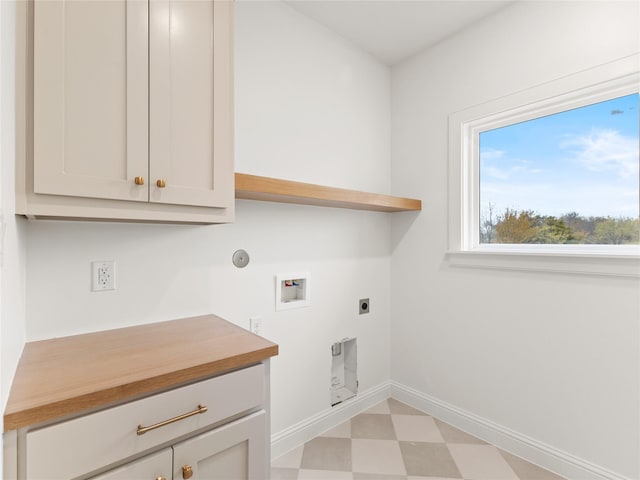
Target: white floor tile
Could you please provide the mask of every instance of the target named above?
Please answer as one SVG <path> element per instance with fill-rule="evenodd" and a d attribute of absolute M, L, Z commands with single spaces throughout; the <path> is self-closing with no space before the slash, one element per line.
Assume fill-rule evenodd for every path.
<path fill-rule="evenodd" d="M 404 415 L 393 415 L 391 416 L 398 440 L 403 441 L 434 442 L 442 442 L 444 441 L 437 425 L 432 417 L 428 416 Z"/>
<path fill-rule="evenodd" d="M 328 471 L 326 470 L 300 470 L 298 474 L 298 480 L 353 480 L 353 474 L 350 472 Z"/>
<path fill-rule="evenodd" d="M 390 414 L 390 412 L 387 400 L 384 400 L 384 401 L 377 404 L 371 407 L 363 412 L 361 413 L 376 414 Z"/>
<path fill-rule="evenodd" d="M 518 477 L 501 455 L 496 447 L 489 445 L 457 444 L 448 444 L 449 450 L 461 473 L 464 478 L 470 478 L 476 480 L 518 480 Z"/>
<path fill-rule="evenodd" d="M 272 468 L 300 468 L 304 447 L 304 445 L 296 448 L 273 460 L 272 460 L 271 464 Z"/>

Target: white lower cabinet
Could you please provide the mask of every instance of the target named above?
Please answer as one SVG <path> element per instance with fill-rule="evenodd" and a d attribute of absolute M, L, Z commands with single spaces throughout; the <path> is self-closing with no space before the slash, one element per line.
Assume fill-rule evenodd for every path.
<path fill-rule="evenodd" d="M 129 480 L 140 479 L 159 480 L 159 479 L 170 480 L 169 472 L 171 472 L 173 463 L 172 458 L 172 450 L 168 448 L 156 453 L 131 462 L 121 467 L 91 478 L 91 480 Z"/>
<path fill-rule="evenodd" d="M 264 480 L 269 478 L 268 373 L 266 362 L 214 377 L 50 425 L 28 427 L 18 431 L 18 457 L 17 480 L 170 480 L 175 479 Z"/>
<path fill-rule="evenodd" d="M 203 480 L 208 479 L 242 480 L 257 479 L 263 479 L 266 457 L 264 437 L 265 425 L 265 412 L 263 411 L 228 425 L 185 441 L 173 447 L 174 462 L 173 479 L 185 479 L 190 478 Z"/>
<path fill-rule="evenodd" d="M 199 479 L 238 480 L 263 479 L 266 457 L 264 437 L 266 425 L 265 412 L 261 411 L 249 416 L 179 443 L 172 447 L 131 462 L 118 468 L 91 478 L 91 480 L 144 480 Z"/>

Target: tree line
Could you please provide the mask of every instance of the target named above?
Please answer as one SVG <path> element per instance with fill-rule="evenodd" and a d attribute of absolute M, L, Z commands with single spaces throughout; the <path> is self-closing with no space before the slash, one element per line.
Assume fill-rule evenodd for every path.
<path fill-rule="evenodd" d="M 507 208 L 502 214 L 496 214 L 494 206 L 490 204 L 485 215 L 480 216 L 480 243 L 549 244 L 640 244 L 640 218 L 594 216 L 586 217 L 572 211 L 559 217 L 540 215 L 531 210 L 519 210 Z"/>

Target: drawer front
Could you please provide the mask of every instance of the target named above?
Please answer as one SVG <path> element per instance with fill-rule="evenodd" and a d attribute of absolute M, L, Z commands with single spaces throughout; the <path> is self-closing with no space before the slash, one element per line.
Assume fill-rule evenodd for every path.
<path fill-rule="evenodd" d="M 131 456 L 258 406 L 264 404 L 264 366 L 261 364 L 118 406 L 37 430 L 26 433 L 26 472 L 19 477 L 31 479 L 67 479 L 76 477 L 125 459 Z M 138 426 L 150 426 L 195 410 L 200 405 L 207 407 L 207 412 L 196 414 L 138 435 Z"/>

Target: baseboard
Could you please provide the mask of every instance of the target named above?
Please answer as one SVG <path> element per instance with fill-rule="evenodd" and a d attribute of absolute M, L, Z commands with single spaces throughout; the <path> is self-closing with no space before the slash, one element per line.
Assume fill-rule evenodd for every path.
<path fill-rule="evenodd" d="M 571 480 L 631 480 L 631 479 L 560 450 L 486 419 L 406 386 L 392 381 L 390 385 L 390 396 L 400 401 L 416 408 L 511 453 Z"/>
<path fill-rule="evenodd" d="M 271 435 L 271 458 L 274 459 L 301 445 L 322 433 L 348 420 L 359 413 L 390 397 L 390 382 L 385 382 L 356 395 L 356 396 L 346 401 L 333 407 L 328 408 L 286 429 Z"/>

